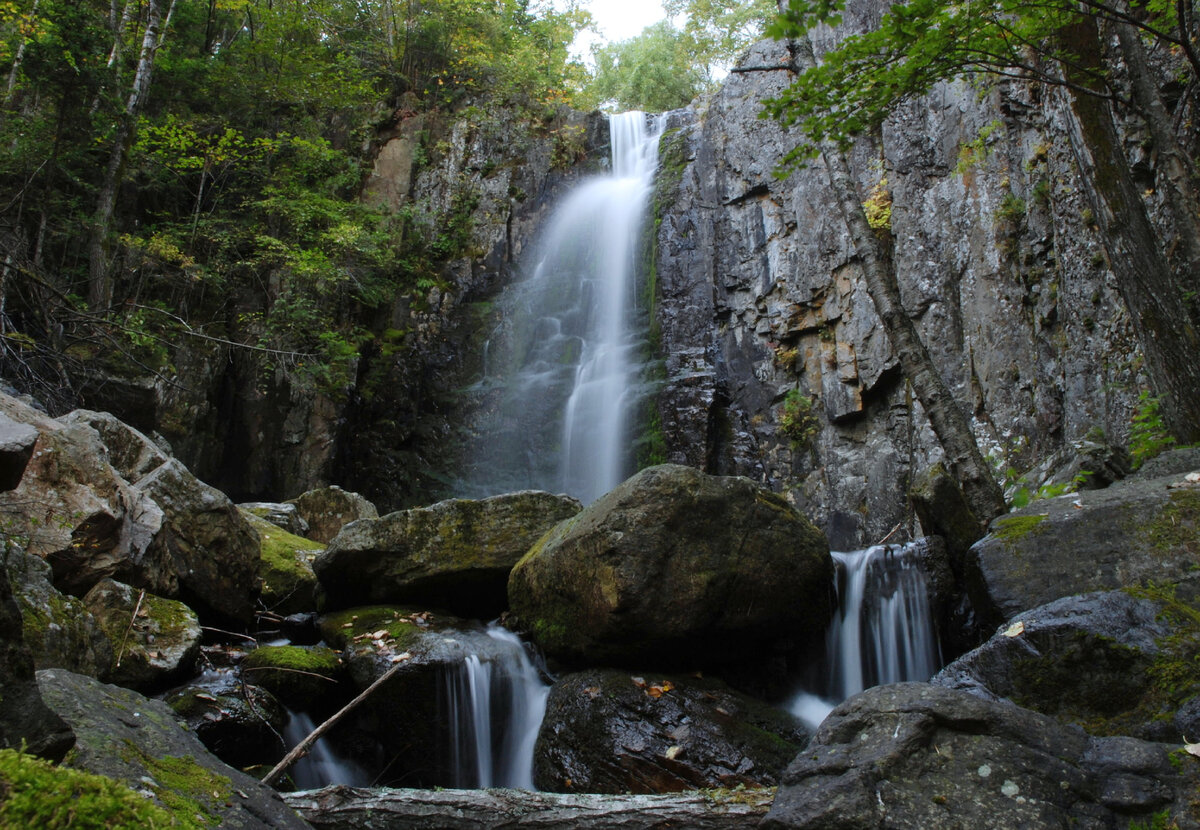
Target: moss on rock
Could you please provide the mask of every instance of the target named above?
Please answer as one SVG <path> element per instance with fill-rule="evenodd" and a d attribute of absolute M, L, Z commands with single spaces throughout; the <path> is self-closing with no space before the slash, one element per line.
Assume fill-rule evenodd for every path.
<path fill-rule="evenodd" d="M 341 691 L 340 682 L 344 673 L 342 662 L 338 652 L 326 647 L 262 646 L 247 655 L 242 664 L 242 671 L 257 684 L 268 690 L 287 706 L 302 709 L 311 709 L 338 697 Z"/>
<path fill-rule="evenodd" d="M 292 534 L 256 515 L 252 511 L 242 508 L 243 515 L 259 536 L 261 549 L 261 561 L 260 574 L 261 586 L 260 603 L 269 611 L 282 615 L 320 610 L 323 603 L 323 596 L 312 563 L 325 548 L 323 544 Z"/>

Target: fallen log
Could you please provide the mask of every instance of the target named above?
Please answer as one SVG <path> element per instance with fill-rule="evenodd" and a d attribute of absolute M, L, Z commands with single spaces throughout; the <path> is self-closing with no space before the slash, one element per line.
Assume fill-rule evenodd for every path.
<path fill-rule="evenodd" d="M 776 789 L 694 791 L 668 794 L 560 794 L 508 789 L 460 790 L 373 789 L 332 786 L 325 789 L 282 794 L 287 803 L 318 830 L 525 830 L 529 828 L 572 828 L 576 830 L 633 830 L 641 828 L 687 828 L 691 830 L 740 830 L 757 827 L 769 808 Z"/>

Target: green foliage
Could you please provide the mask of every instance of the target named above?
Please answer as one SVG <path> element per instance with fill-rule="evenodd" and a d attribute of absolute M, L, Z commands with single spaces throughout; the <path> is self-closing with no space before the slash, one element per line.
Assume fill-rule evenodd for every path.
<path fill-rule="evenodd" d="M 689 50 L 697 64 L 705 66 L 711 77 L 713 66 L 730 64 L 751 44 L 761 37 L 767 21 L 775 15 L 778 6 L 771 0 L 665 0 L 663 7 L 670 17 L 685 16 L 682 34 L 689 42 Z"/>
<path fill-rule="evenodd" d="M 814 400 L 797 389 L 791 389 L 786 396 L 779 417 L 779 432 L 790 440 L 793 448 L 807 447 L 819 432 L 821 427 L 819 418 L 816 413 Z"/>
<path fill-rule="evenodd" d="M 892 202 L 891 195 L 887 188 L 888 183 L 886 176 L 873 186 L 862 206 L 869 226 L 877 232 L 891 232 Z"/>
<path fill-rule="evenodd" d="M 975 139 L 960 145 L 954 174 L 962 176 L 982 163 L 989 155 L 992 138 L 1003 125 L 1000 120 L 993 120 L 983 127 Z"/>
<path fill-rule="evenodd" d="M 70 827 L 82 830 L 156 827 L 194 828 L 202 826 L 185 810 L 169 812 L 120 783 L 101 776 L 61 767 L 12 749 L 2 749 L 0 753 L 0 828 L 43 828 L 47 830 Z"/>
<path fill-rule="evenodd" d="M 1136 821 L 1131 821 L 1129 825 L 1129 830 L 1178 830 L 1179 826 L 1177 822 L 1171 817 L 1169 810 L 1165 809 L 1150 816 L 1146 822 Z"/>
<path fill-rule="evenodd" d="M 594 51 L 595 71 L 575 100 L 582 106 L 606 106 L 621 110 L 637 110 L 660 112 L 685 106 L 704 89 L 707 79 L 702 69 L 694 64 L 682 33 L 665 20 L 647 28 L 639 35 L 628 40 L 603 46 Z"/>
<path fill-rule="evenodd" d="M 1137 408 L 1131 420 L 1130 441 L 1130 452 L 1135 470 L 1140 467 L 1144 462 L 1175 446 L 1175 439 L 1168 430 L 1159 411 L 1160 399 L 1143 390 L 1139 396 Z"/>

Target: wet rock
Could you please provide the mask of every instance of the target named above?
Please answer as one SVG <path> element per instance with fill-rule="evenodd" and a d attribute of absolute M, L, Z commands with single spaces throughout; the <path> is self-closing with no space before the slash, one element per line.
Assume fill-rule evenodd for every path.
<path fill-rule="evenodd" d="M 925 684 L 908 683 L 872 688 L 836 707 L 787 770 L 775 802 L 762 826 L 764 830 L 881 827 L 957 828 L 978 826 L 1107 828 L 1133 821 L 1149 822 L 1162 811 L 1190 827 L 1198 820 L 1190 801 L 1200 780 L 1200 767 L 1187 758 L 1176 764 L 1171 746 L 1118 737 L 1095 738 L 1051 718 L 1002 702 L 986 701 L 965 692 Z"/>
<path fill-rule="evenodd" d="M 506 608 L 506 586 L 510 570 L 539 538 L 561 520 L 577 514 L 581 506 L 574 499 L 536 491 L 522 491 L 479 500 L 452 499 L 427 507 L 393 513 L 378 519 L 363 519 L 343 529 L 313 565 L 334 606 L 341 607 L 364 602 L 421 603 L 427 607 L 445 608 L 464 617 L 491 618 Z"/>
<path fill-rule="evenodd" d="M 0 412 L 0 491 L 11 490 L 17 487 L 32 455 L 38 435 L 37 430 L 27 424 L 20 423 Z"/>
<path fill-rule="evenodd" d="M 72 726 L 78 738 L 69 766 L 118 780 L 172 811 L 185 813 L 206 824 L 228 828 L 297 828 L 309 827 L 271 789 L 223 763 L 207 751 L 197 737 L 180 726 L 173 710 L 161 701 L 147 699 L 131 690 L 108 685 L 57 668 L 38 672 L 38 684 L 48 704 Z"/>
<path fill-rule="evenodd" d="M 244 514 L 250 514 L 294 535 L 306 537 L 309 530 L 307 521 L 301 516 L 295 503 L 259 502 L 248 502 L 237 505 Z"/>
<path fill-rule="evenodd" d="M 74 743 L 75 737 L 69 726 L 43 702 L 35 679 L 33 655 L 23 641 L 23 622 L 20 610 L 13 597 L 9 577 L 8 557 L 16 554 L 6 545 L 0 554 L 5 560 L 0 570 L 0 748 L 24 748 L 28 752 L 57 761 L 63 757 Z"/>
<path fill-rule="evenodd" d="M 195 672 L 202 636 L 198 619 L 193 611 L 181 602 L 162 598 L 111 579 L 105 579 L 93 587 L 84 598 L 84 603 L 103 629 L 111 645 L 113 659 L 106 676 L 112 683 L 143 691 L 159 690 Z"/>
<path fill-rule="evenodd" d="M 809 737 L 798 719 L 730 689 L 719 681 L 688 676 L 647 674 L 634 676 L 625 671 L 594 669 L 561 677 L 552 688 L 535 752 L 534 782 L 539 789 L 555 792 L 632 793 L 659 793 L 690 789 L 774 786 L 786 765 Z"/>
<path fill-rule="evenodd" d="M 345 667 L 337 652 L 330 648 L 319 646 L 268 645 L 260 647 L 248 653 L 241 664 L 242 675 L 254 684 L 263 687 L 289 708 L 330 713 L 345 700 L 347 691 L 344 687 Z"/>
<path fill-rule="evenodd" d="M 1153 682 L 1147 671 L 1160 653 L 1159 641 L 1172 631 L 1159 617 L 1162 609 L 1158 603 L 1116 591 L 1064 598 L 1022 614 L 978 648 L 950 663 L 930 681 L 935 685 L 964 690 L 989 700 L 1006 699 L 1019 705 L 1066 721 L 1087 724 L 1091 731 L 1178 742 L 1183 737 L 1169 727 L 1171 712 L 1145 712 L 1140 707 Z"/>
<path fill-rule="evenodd" d="M 545 536 L 514 569 L 509 581 L 510 609 L 546 654 L 565 660 L 677 666 L 708 666 L 760 660 L 782 641 L 822 632 L 830 615 L 833 566 L 823 535 L 781 498 L 743 478 L 708 476 L 688 467 L 665 465 L 645 469 Z"/>
<path fill-rule="evenodd" d="M 26 554 L 13 547 L 7 553 L 7 568 L 22 619 L 24 639 L 32 654 L 36 668 L 62 668 L 104 680 L 108 678 L 113 658 L 113 647 L 101 627 L 84 602 L 56 590 L 51 582 L 51 567 L 38 557 Z"/>
<path fill-rule="evenodd" d="M 1137 472 L 1138 478 L 1159 478 L 1165 476 L 1179 476 L 1191 472 L 1200 470 L 1200 448 L 1180 448 L 1168 450 L 1144 462 Z"/>
<path fill-rule="evenodd" d="M 285 504 L 293 505 L 298 518 L 308 526 L 305 532 L 290 531 L 327 545 L 346 524 L 359 519 L 378 518 L 378 512 L 374 504 L 358 493 L 349 492 L 337 486 L 330 486 L 309 491 Z"/>
<path fill-rule="evenodd" d="M 324 600 L 324 595 L 313 569 L 313 562 L 325 548 L 322 544 L 294 534 L 242 508 L 242 514 L 258 536 L 261 554 L 259 602 L 263 610 L 277 617 L 320 610 Z"/>
<path fill-rule="evenodd" d="M 1200 573 L 1194 569 L 1200 546 L 1200 483 L 1189 482 L 1184 476 L 1176 475 L 1150 479 L 1135 477 L 1097 491 L 1088 491 L 1034 502 L 1028 507 L 992 521 L 989 535 L 972 547 L 967 558 L 967 587 L 973 602 L 985 624 L 994 626 L 1061 597 L 1093 591 L 1111 590 L 1146 583 L 1177 586 L 1181 597 L 1194 597 L 1200 588 Z"/>
<path fill-rule="evenodd" d="M 188 727 L 210 751 L 227 764 L 242 769 L 257 764 L 275 764 L 287 749 L 280 736 L 287 721 L 287 713 L 275 697 L 259 686 L 239 683 L 232 674 L 222 674 L 207 682 L 202 682 L 173 690 L 164 697 L 165 702 L 185 721 Z"/>
<path fill-rule="evenodd" d="M 917 477 L 910 492 L 914 510 L 925 534 L 939 536 L 944 539 L 956 572 L 961 575 L 963 568 L 962 559 L 968 549 L 984 535 L 984 530 L 967 503 L 963 491 L 940 462 L 921 472 Z"/>

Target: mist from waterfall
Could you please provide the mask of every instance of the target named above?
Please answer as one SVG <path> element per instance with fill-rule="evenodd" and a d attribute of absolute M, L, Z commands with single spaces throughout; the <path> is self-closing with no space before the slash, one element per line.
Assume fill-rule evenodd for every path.
<path fill-rule="evenodd" d="M 646 389 L 642 379 L 646 324 L 640 317 L 638 266 L 641 259 L 644 223 L 664 122 L 661 117 L 635 112 L 610 116 L 611 172 L 581 181 L 555 210 L 539 240 L 525 280 L 517 284 L 502 303 L 503 325 L 485 345 L 490 363 L 484 385 L 497 391 L 498 402 L 477 427 L 479 436 L 466 486 L 471 495 L 484 495 L 529 488 L 568 493 L 588 504 L 633 473 L 633 432 Z"/>

